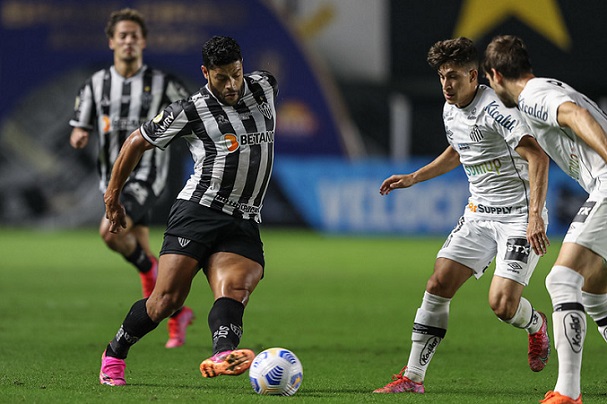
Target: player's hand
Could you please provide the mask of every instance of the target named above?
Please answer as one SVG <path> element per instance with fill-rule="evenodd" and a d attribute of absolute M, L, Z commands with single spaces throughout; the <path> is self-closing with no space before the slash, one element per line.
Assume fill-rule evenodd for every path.
<path fill-rule="evenodd" d="M 406 188 L 410 187 L 415 184 L 412 173 L 405 175 L 393 175 L 388 178 L 384 180 L 380 187 L 380 194 L 385 195 L 389 194 L 393 190 L 399 188 Z"/>
<path fill-rule="evenodd" d="M 112 233 L 117 233 L 127 226 L 126 215 L 125 209 L 122 205 L 119 200 L 119 194 L 106 191 L 104 198 L 105 205 L 106 209 L 106 217 L 110 224 L 109 231 Z"/>
<path fill-rule="evenodd" d="M 89 138 L 89 134 L 87 131 L 80 128 L 74 128 L 71 134 L 70 139 L 70 144 L 73 148 L 77 149 L 81 149 L 85 147 L 88 143 Z"/>
<path fill-rule="evenodd" d="M 547 253 L 547 249 L 550 243 L 545 231 L 545 225 L 544 221 L 541 217 L 537 216 L 530 216 L 530 217 L 527 229 L 527 239 L 529 242 L 531 247 L 537 255 L 542 256 Z"/>

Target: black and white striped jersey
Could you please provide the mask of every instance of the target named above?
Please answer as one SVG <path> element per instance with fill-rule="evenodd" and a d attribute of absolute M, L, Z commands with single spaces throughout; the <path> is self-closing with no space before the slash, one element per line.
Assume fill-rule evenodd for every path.
<path fill-rule="evenodd" d="M 100 190 L 105 193 L 113 165 L 126 138 L 144 122 L 151 119 L 172 102 L 188 97 L 189 94 L 182 83 L 174 77 L 159 70 L 153 69 L 144 65 L 133 77 L 125 78 L 119 74 L 113 66 L 96 72 L 82 86 L 77 97 L 73 117 L 70 121 L 70 125 L 92 131 L 97 130 L 99 137 L 98 169 L 100 176 Z M 161 193 L 167 181 L 169 157 L 169 153 L 156 149 L 152 149 L 146 152 L 130 177 L 150 184 L 156 196 Z"/>
<path fill-rule="evenodd" d="M 276 124 L 275 98 L 278 92 L 277 82 L 269 72 L 257 71 L 244 76 L 244 89 L 242 97 L 235 106 L 223 105 L 206 86 L 188 99 L 173 103 L 152 120 L 142 125 L 141 132 L 146 139 L 163 150 L 175 139 L 184 138 L 188 143 L 194 162 L 194 172 L 177 198 L 189 200 L 234 216 L 261 221 L 260 212 L 271 174 L 274 157 L 274 136 Z"/>

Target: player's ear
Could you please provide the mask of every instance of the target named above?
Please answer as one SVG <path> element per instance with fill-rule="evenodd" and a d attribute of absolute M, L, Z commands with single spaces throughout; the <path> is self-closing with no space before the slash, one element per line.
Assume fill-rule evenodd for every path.
<path fill-rule="evenodd" d="M 470 82 L 478 81 L 478 71 L 477 69 L 473 69 L 471 70 L 470 71 L 470 75 L 469 73 L 470 78 Z"/>
<path fill-rule="evenodd" d="M 203 74 L 204 78 L 208 80 L 209 76 L 209 73 L 205 65 L 201 65 L 201 70 Z"/>
<path fill-rule="evenodd" d="M 503 77 L 495 68 L 491 68 L 490 75 L 491 75 L 493 80 L 497 82 L 499 84 L 501 84 Z"/>

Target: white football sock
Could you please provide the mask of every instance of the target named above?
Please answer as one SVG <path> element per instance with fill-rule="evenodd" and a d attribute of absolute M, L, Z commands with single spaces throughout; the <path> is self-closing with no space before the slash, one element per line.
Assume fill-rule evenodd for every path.
<path fill-rule="evenodd" d="M 582 303 L 582 287 L 584 283 L 584 277 L 569 268 L 562 266 L 554 266 L 546 279 L 546 286 L 551 297 L 554 310 L 553 315 L 553 324 L 554 342 L 558 357 L 558 378 L 554 390 L 575 400 L 580 395 L 581 371 L 583 344 L 586 332 L 586 318 Z"/>
<path fill-rule="evenodd" d="M 536 333 L 541 327 L 543 322 L 540 315 L 533 308 L 531 304 L 528 300 L 523 297 L 521 297 L 519 305 L 515 314 L 510 320 L 505 321 L 505 322 L 514 326 L 515 327 L 525 329 L 530 334 Z"/>
<path fill-rule="evenodd" d="M 412 344 L 406 371 L 405 376 L 416 382 L 423 382 L 428 367 L 436 349 L 446 333 L 449 315 L 449 306 L 451 299 L 441 297 L 425 292 L 421 307 L 417 310 L 412 335 Z"/>
<path fill-rule="evenodd" d="M 607 342 L 607 294 L 593 294 L 582 291 L 582 302 L 587 313 L 597 324 L 599 332 Z"/>

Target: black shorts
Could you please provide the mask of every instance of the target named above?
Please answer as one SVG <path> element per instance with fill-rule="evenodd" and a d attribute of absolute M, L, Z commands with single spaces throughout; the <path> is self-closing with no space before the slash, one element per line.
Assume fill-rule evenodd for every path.
<path fill-rule="evenodd" d="M 177 254 L 186 255 L 198 260 L 201 268 L 206 268 L 210 256 L 217 252 L 227 252 L 234 253 L 258 262 L 261 266 L 265 266 L 263 247 L 259 231 L 258 223 L 253 220 L 238 218 L 204 206 L 194 202 L 177 199 L 171 209 L 160 254 Z"/>
<path fill-rule="evenodd" d="M 149 226 L 151 221 L 152 209 L 156 202 L 157 198 L 150 184 L 143 181 L 135 180 L 128 180 L 126 183 L 120 196 L 120 200 L 124 207 L 128 217 L 130 217 L 135 225 Z"/>

